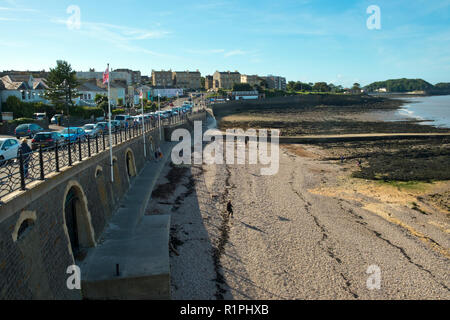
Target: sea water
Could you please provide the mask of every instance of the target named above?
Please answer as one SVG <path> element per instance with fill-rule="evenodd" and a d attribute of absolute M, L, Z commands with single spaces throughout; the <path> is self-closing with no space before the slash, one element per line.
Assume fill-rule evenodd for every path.
<path fill-rule="evenodd" d="M 445 96 L 433 96 L 425 97 L 403 98 L 401 99 L 409 102 L 399 110 L 399 114 L 403 116 L 407 116 L 416 118 L 420 120 L 427 121 L 425 124 L 432 125 L 438 127 L 446 128 L 450 128 L 450 95 Z"/>

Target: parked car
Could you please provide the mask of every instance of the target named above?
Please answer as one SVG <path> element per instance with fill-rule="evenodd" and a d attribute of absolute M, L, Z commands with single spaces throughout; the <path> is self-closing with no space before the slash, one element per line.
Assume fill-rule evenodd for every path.
<path fill-rule="evenodd" d="M 54 124 L 59 124 L 59 120 L 61 119 L 62 121 L 63 115 L 61 114 L 55 114 L 51 119 L 51 123 Z"/>
<path fill-rule="evenodd" d="M 34 113 L 33 118 L 36 120 L 45 120 L 46 116 L 46 113 Z"/>
<path fill-rule="evenodd" d="M 96 124 L 87 124 L 82 127 L 83 129 L 90 138 L 94 138 L 101 134 L 100 130 L 101 130 L 99 126 Z"/>
<path fill-rule="evenodd" d="M 15 131 L 15 135 L 17 138 L 26 137 L 33 138 L 35 134 L 36 134 L 45 130 L 38 125 L 36 124 L 23 124 L 16 127 Z"/>
<path fill-rule="evenodd" d="M 35 150 L 40 148 L 38 147 L 47 148 L 54 148 L 56 145 L 56 143 L 62 143 L 64 142 L 64 138 L 60 133 L 56 132 L 42 132 L 37 134 L 36 134 L 31 143 L 32 145 L 32 150 Z"/>
<path fill-rule="evenodd" d="M 128 115 L 116 115 L 114 119 L 120 121 L 122 129 L 123 128 L 125 128 L 129 126 L 133 119 Z"/>
<path fill-rule="evenodd" d="M 17 139 L 11 138 L 0 138 L 0 165 L 3 165 L 10 161 L 11 161 L 16 158 L 17 158 L 20 145 L 19 141 Z"/>
<path fill-rule="evenodd" d="M 81 139 L 81 141 L 85 141 L 87 136 L 86 131 L 85 133 L 84 129 L 76 127 L 69 127 L 71 128 L 67 128 L 61 131 L 60 132 L 66 142 L 75 142 L 79 140 L 77 139 Z"/>
<path fill-rule="evenodd" d="M 111 123 L 112 127 L 112 131 L 120 130 L 121 126 L 121 122 L 118 120 L 112 120 Z"/>
<path fill-rule="evenodd" d="M 109 122 L 98 122 L 97 125 L 101 131 L 101 132 L 105 134 L 109 134 Z M 114 131 L 114 129 L 112 126 L 112 131 Z"/>

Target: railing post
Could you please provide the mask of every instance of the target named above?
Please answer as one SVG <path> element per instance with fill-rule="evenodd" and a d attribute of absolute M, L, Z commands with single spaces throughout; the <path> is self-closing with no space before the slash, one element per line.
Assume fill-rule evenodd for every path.
<path fill-rule="evenodd" d="M 116 129 L 114 133 L 115 137 L 115 145 L 119 144 L 118 143 L 117 131 Z"/>
<path fill-rule="evenodd" d="M 68 154 L 69 162 L 69 166 L 72 166 L 72 149 L 70 137 L 69 136 L 68 147 Z"/>
<path fill-rule="evenodd" d="M 81 139 L 79 136 L 78 141 L 78 146 L 79 160 L 81 163 L 82 159 L 82 155 L 81 144 Z"/>
<path fill-rule="evenodd" d="M 88 134 L 88 157 L 91 157 L 91 152 L 90 141 L 90 137 Z"/>
<path fill-rule="evenodd" d="M 120 143 L 123 143 L 123 138 L 122 129 L 119 129 L 120 137 Z"/>
<path fill-rule="evenodd" d="M 98 135 L 97 133 L 95 137 L 96 143 L 96 154 L 100 153 L 99 152 L 99 146 L 98 139 Z"/>
<path fill-rule="evenodd" d="M 19 166 L 21 182 L 21 190 L 25 190 L 26 188 L 25 180 L 24 165 L 24 161 L 22 151 L 19 151 Z"/>
<path fill-rule="evenodd" d="M 44 170 L 43 155 L 42 146 L 39 146 L 39 157 L 40 173 L 40 180 L 45 180 L 45 174 Z"/>
<path fill-rule="evenodd" d="M 55 147 L 55 158 L 56 168 L 56 172 L 59 172 L 60 171 L 59 164 L 59 155 L 58 150 L 59 148 L 58 143 L 56 140 Z"/>
<path fill-rule="evenodd" d="M 107 150 L 106 149 L 105 133 L 103 130 L 102 132 L 103 146 L 103 151 Z"/>

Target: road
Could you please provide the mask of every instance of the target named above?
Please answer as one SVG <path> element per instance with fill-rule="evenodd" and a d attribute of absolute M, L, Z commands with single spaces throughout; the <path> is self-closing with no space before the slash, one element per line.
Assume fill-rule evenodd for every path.
<path fill-rule="evenodd" d="M 330 191 L 345 172 L 336 164 L 296 155 L 282 148 L 279 173 L 273 176 L 260 176 L 261 165 L 205 165 L 192 171 L 195 179 L 195 192 L 172 212 L 174 236 L 178 242 L 177 255 L 172 256 L 173 295 L 175 299 L 404 299 L 450 299 L 449 251 L 450 241 L 447 216 L 434 212 L 424 215 L 407 207 L 392 205 L 389 199 L 381 202 L 359 194 L 356 186 L 351 189 L 351 197 L 317 191 Z M 231 218 L 225 213 L 228 198 L 232 203 L 235 217 Z M 377 289 L 377 277 L 381 285 Z"/>
<path fill-rule="evenodd" d="M 18 158 L 13 161 L 6 162 L 0 165 L 0 200 L 7 195 L 21 188 L 21 180 L 20 169 Z M 41 178 L 41 170 L 39 154 L 36 150 L 30 157 L 28 162 L 29 168 L 29 173 L 25 180 L 26 185 Z M 89 152 L 88 141 L 81 142 L 81 146 L 77 143 L 72 143 L 71 150 L 72 165 L 78 162 L 80 158 L 79 150 L 81 150 L 81 158 L 85 159 L 89 157 Z M 44 176 L 56 171 L 56 159 L 54 149 L 49 150 L 44 150 L 43 155 Z M 62 145 L 58 147 L 59 168 L 61 169 L 69 165 L 69 149 L 68 145 Z M 107 135 L 104 144 L 102 137 L 98 137 L 99 153 L 109 148 L 109 139 Z M 113 137 L 113 145 L 119 144 L 130 136 L 123 131 L 117 135 L 117 144 L 116 141 L 116 133 Z M 96 143 L 94 138 L 90 142 L 91 155 L 96 154 Z M 132 134 L 140 135 L 142 130 L 137 128 Z M 161 121 L 162 126 L 167 125 L 169 120 L 165 119 Z M 155 120 L 151 128 L 157 128 L 159 123 Z M 51 130 L 57 131 L 62 127 L 51 126 Z"/>

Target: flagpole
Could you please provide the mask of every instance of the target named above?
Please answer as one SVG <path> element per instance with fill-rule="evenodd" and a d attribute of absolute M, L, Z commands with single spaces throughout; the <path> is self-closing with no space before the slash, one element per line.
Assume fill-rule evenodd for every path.
<path fill-rule="evenodd" d="M 159 127 L 160 143 L 162 139 L 161 122 L 161 117 L 160 100 L 160 94 L 158 94 L 158 117 Z"/>
<path fill-rule="evenodd" d="M 108 102 L 109 122 L 109 132 L 110 152 L 110 156 L 111 176 L 111 181 L 114 182 L 114 177 L 113 158 L 113 154 L 112 145 L 113 141 L 112 134 L 111 120 L 112 116 L 111 109 L 110 88 L 110 75 L 109 62 L 107 67 L 108 73 Z"/>
<path fill-rule="evenodd" d="M 142 99 L 141 97 L 142 115 L 142 130 L 144 146 L 144 156 L 146 159 L 147 155 L 146 148 L 145 129 L 144 110 L 143 96 L 143 92 L 141 89 L 141 93 Z"/>

